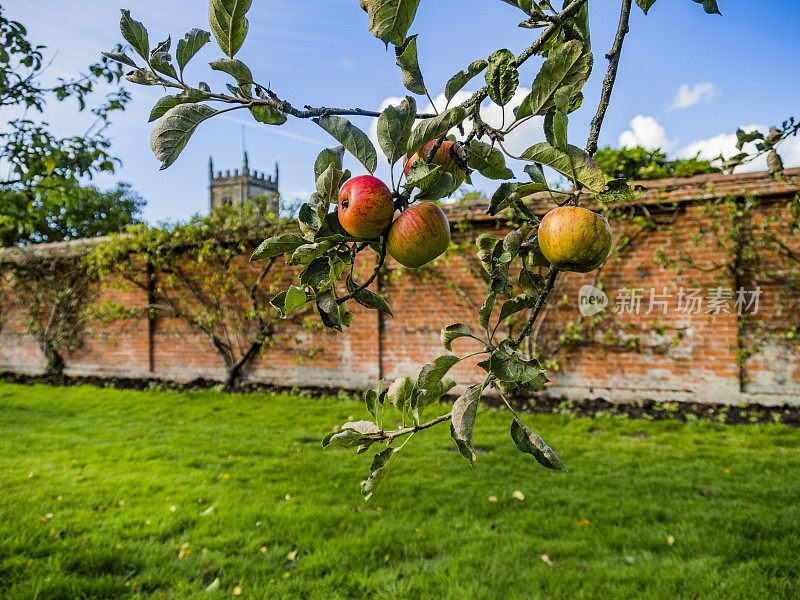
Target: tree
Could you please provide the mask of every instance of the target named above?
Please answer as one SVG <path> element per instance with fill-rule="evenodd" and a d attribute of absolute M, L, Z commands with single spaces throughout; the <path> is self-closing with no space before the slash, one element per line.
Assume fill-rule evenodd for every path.
<path fill-rule="evenodd" d="M 131 96 L 121 87 L 106 95 L 104 99 L 89 110 L 95 117 L 93 124 L 83 133 L 61 138 L 52 133 L 47 122 L 34 119 L 30 114 L 42 114 L 49 102 L 60 102 L 72 99 L 77 102 L 79 111 L 84 111 L 100 83 L 111 84 L 118 83 L 123 75 L 122 67 L 105 57 L 100 62 L 90 65 L 87 72 L 70 79 L 59 78 L 52 86 L 42 81 L 46 67 L 45 46 L 33 44 L 27 37 L 27 31 L 22 23 L 7 18 L 4 7 L 0 6 L 0 107 L 8 114 L 21 113 L 20 117 L 8 120 L 0 137 L 0 160 L 9 174 L 0 184 L 3 195 L 0 228 L 14 228 L 35 237 L 34 225 L 41 222 L 43 209 L 32 198 L 41 197 L 39 187 L 51 192 L 55 180 L 65 189 L 61 200 L 68 205 L 76 195 L 77 191 L 69 191 L 67 187 L 77 187 L 80 178 L 91 178 L 99 172 L 113 173 L 120 162 L 109 153 L 110 141 L 104 133 L 114 112 L 125 108 Z M 11 213 L 7 213 L 8 193 L 28 194 L 29 203 L 15 202 Z M 48 207 L 56 212 L 63 209 L 55 206 Z"/>
<path fill-rule="evenodd" d="M 503 0 L 524 11 L 523 27 L 542 30 L 535 42 L 516 55 L 504 47 L 465 66 L 443 86 L 448 105 L 436 107 L 433 113 L 418 113 L 413 95 L 382 111 L 307 106 L 300 110 L 268 86 L 257 82 L 250 68 L 235 57 L 247 37 L 249 0 L 209 0 L 209 32 L 195 28 L 178 41 L 173 65 L 169 38 L 151 50 L 147 29 L 123 9 L 120 32 L 139 58 L 117 53 L 107 55 L 133 68 L 128 78 L 141 85 L 162 86 L 177 91 L 156 102 L 150 120 L 159 119 L 151 136 L 151 148 L 165 169 L 176 160 L 196 128 L 205 120 L 230 111 L 245 110 L 266 126 L 279 126 L 292 118 L 311 119 L 341 145 L 321 152 L 314 164 L 317 190 L 298 211 L 298 229 L 267 238 L 252 255 L 253 261 L 271 261 L 284 254 L 304 266 L 296 284 L 272 300 L 279 309 L 312 304 L 326 327 L 341 330 L 353 321 L 347 302 L 390 313 L 386 299 L 370 289 L 384 266 L 388 228 L 377 239 L 361 240 L 346 234 L 331 208 L 350 173 L 342 168 L 342 152 L 350 152 L 370 174 L 377 168 L 378 153 L 368 136 L 349 119 L 377 118 L 378 142 L 392 170 L 391 185 L 396 209 L 402 211 L 417 202 L 434 201 L 452 195 L 474 170 L 501 183 L 490 198 L 488 215 L 512 215 L 520 225 L 502 237 L 483 233 L 474 240 L 477 259 L 487 274 L 487 296 L 478 309 L 474 324 L 455 323 L 441 329 L 441 343 L 447 352 L 421 368 L 416 380 L 405 378 L 365 393 L 365 404 L 371 419 L 347 423 L 324 438 L 322 445 L 366 449 L 381 442 L 361 491 L 369 499 L 413 435 L 447 422 L 459 452 L 472 463 L 475 459 L 472 442 L 478 402 L 485 389 L 494 388 L 511 413 L 511 437 L 517 448 L 550 469 L 565 469 L 553 450 L 527 427 L 508 401 L 509 392 L 542 390 L 548 380 L 539 361 L 521 352 L 552 292 L 559 270 L 548 264 L 539 250 L 536 234 L 539 221 L 522 199 L 535 192 L 546 190 L 558 205 L 578 204 L 587 197 L 623 201 L 634 192 L 624 179 L 608 180 L 593 155 L 614 85 L 633 1 L 622 0 L 618 30 L 608 56 L 609 63 L 584 150 L 568 143 L 569 115 L 585 101 L 582 90 L 593 66 L 588 18 L 589 0 L 566 0 L 559 11 L 547 0 Z M 431 98 L 420 64 L 415 35 L 408 35 L 420 0 L 360 0 L 361 8 L 368 14 L 370 31 L 386 46 L 393 45 L 404 84 L 411 94 Z M 232 77 L 226 93 L 212 91 L 207 84 L 188 85 L 183 68 L 213 35 L 224 55 L 209 66 Z M 482 382 L 466 388 L 448 413 L 424 423 L 423 410 L 457 385 L 446 375 L 455 364 L 472 357 L 483 358 L 476 366 L 486 374 Z M 504 142 L 522 122 L 542 116 L 546 139 L 514 157 L 506 151 Z M 517 89 L 521 70 L 534 55 L 544 59 L 530 92 L 512 114 L 507 108 Z M 484 122 L 482 103 L 488 99 L 507 110 L 504 125 L 497 129 Z M 356 281 L 352 267 L 363 253 L 372 258 L 373 272 L 364 282 Z M 454 95 L 481 73 L 485 83 L 465 101 L 451 106 Z M 514 335 L 500 332 L 490 323 L 520 314 L 526 315 Z M 395 167 L 403 156 L 412 156 L 433 141 L 426 155 L 395 177 Z M 505 161 L 508 156 L 525 162 L 525 179 L 517 180 Z M 547 182 L 553 170 L 570 180 L 571 190 L 557 189 Z M 450 161 L 433 161 L 447 140 L 455 142 L 448 151 Z M 474 344 L 475 352 L 453 354 L 453 342 Z M 719 13 L 715 0 L 701 0 L 706 13 Z M 655 0 L 635 0 L 646 13 Z"/>
<path fill-rule="evenodd" d="M 34 186 L 11 189 L 0 189 L 0 247 L 23 245 L 34 243 L 65 241 L 75 239 L 103 236 L 122 231 L 128 226 L 139 222 L 138 216 L 145 202 L 126 182 L 118 183 L 115 188 L 104 191 L 94 186 L 83 186 L 58 178 L 46 178 Z"/>
<path fill-rule="evenodd" d="M 264 203 L 250 202 L 243 206 L 218 206 L 206 217 L 195 216 L 189 222 L 155 227 L 138 224 L 96 246 L 87 259 L 88 271 L 100 279 L 114 276 L 148 294 L 149 305 L 133 307 L 108 300 L 95 314 L 108 320 L 142 317 L 148 314 L 168 316 L 182 322 L 183 330 L 203 335 L 218 356 L 226 372 L 225 387 L 233 388 L 251 360 L 269 347 L 282 347 L 311 356 L 314 349 L 303 347 L 298 343 L 304 331 L 312 326 L 303 320 L 305 296 L 298 288 L 292 288 L 291 297 L 280 305 L 287 319 L 280 319 L 270 302 L 280 288 L 291 281 L 292 273 L 275 257 L 263 264 L 254 265 L 241 258 L 254 247 L 254 232 L 276 233 L 291 227 L 290 223 L 267 211 Z"/>
<path fill-rule="evenodd" d="M 721 168 L 713 166 L 711 161 L 699 159 L 699 155 L 688 159 L 668 159 L 667 154 L 660 149 L 648 150 L 640 146 L 629 148 L 625 147 L 617 149 L 607 146 L 597 151 L 594 158 L 599 163 L 605 174 L 617 179 L 636 180 L 646 180 L 673 177 L 689 177 L 700 174 L 722 172 Z"/>
<path fill-rule="evenodd" d="M 83 343 L 86 323 L 84 311 L 92 301 L 91 279 L 82 263 L 80 252 L 68 249 L 43 251 L 33 248 L 14 248 L 0 253 L 0 290 L 14 300 L 21 316 L 20 322 L 35 340 L 46 360 L 46 374 L 60 376 L 65 366 L 65 356 L 79 349 Z"/>

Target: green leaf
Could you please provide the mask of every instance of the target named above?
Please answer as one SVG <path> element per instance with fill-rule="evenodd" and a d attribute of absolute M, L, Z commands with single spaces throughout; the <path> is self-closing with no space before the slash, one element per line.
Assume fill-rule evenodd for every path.
<path fill-rule="evenodd" d="M 523 310 L 530 308 L 535 304 L 536 297 L 532 297 L 525 294 L 520 295 L 509 299 L 505 302 L 503 304 L 500 311 L 499 320 L 501 322 L 507 318 Z"/>
<path fill-rule="evenodd" d="M 543 441 L 541 437 L 534 433 L 520 420 L 515 415 L 511 427 L 511 435 L 514 442 L 517 447 L 521 452 L 530 454 L 543 466 L 550 469 L 566 471 L 566 468 L 552 449 Z"/>
<path fill-rule="evenodd" d="M 484 388 L 484 383 L 479 383 L 471 386 L 460 396 L 455 401 L 452 409 L 451 428 L 451 437 L 455 442 L 460 453 L 472 463 L 476 460 L 472 442 L 477 411 L 479 400 Z"/>
<path fill-rule="evenodd" d="M 323 448 L 332 447 L 352 448 L 361 445 L 364 441 L 374 437 L 381 432 L 376 424 L 370 421 L 345 422 L 340 430 L 327 434 L 322 441 Z"/>
<path fill-rule="evenodd" d="M 343 168 L 343 162 L 344 146 L 339 146 L 335 148 L 326 148 L 319 154 L 315 162 L 314 170 L 316 179 L 333 163 L 340 172 Z"/>
<path fill-rule="evenodd" d="M 137 69 L 132 71 L 126 75 L 126 80 L 139 85 L 159 85 L 160 81 L 158 76 L 151 72 L 143 69 Z"/>
<path fill-rule="evenodd" d="M 503 106 L 509 102 L 513 97 L 519 82 L 519 76 L 515 62 L 515 57 L 513 53 L 506 49 L 496 50 L 489 58 L 487 70 L 485 76 L 486 83 L 488 88 L 489 97 L 498 105 Z"/>
<path fill-rule="evenodd" d="M 468 326 L 462 323 L 455 323 L 457 324 L 452 324 L 442 329 L 440 335 L 441 344 L 447 351 L 452 351 L 452 342 L 456 339 L 463 337 L 468 337 L 476 339 L 470 330 Z"/>
<path fill-rule="evenodd" d="M 496 294 L 492 291 L 487 297 L 484 302 L 479 312 L 479 323 L 483 329 L 488 330 L 489 322 L 494 305 Z"/>
<path fill-rule="evenodd" d="M 420 390 L 431 389 L 438 385 L 442 379 L 454 365 L 458 363 L 461 359 L 452 355 L 445 355 L 435 358 L 434 361 L 425 365 L 421 370 L 418 376 L 417 385 Z"/>
<path fill-rule="evenodd" d="M 249 24 L 245 15 L 251 6 L 252 0 L 209 0 L 209 25 L 221 49 L 231 59 L 241 47 L 247 34 Z"/>
<path fill-rule="evenodd" d="M 443 112 L 439 115 L 422 121 L 415 127 L 411 134 L 408 145 L 408 150 L 407 154 L 411 156 L 415 153 L 425 144 L 430 141 L 445 135 L 455 126 L 463 121 L 466 117 L 466 110 L 457 106 Z"/>
<path fill-rule="evenodd" d="M 181 104 L 189 104 L 198 102 L 209 98 L 208 94 L 194 89 L 188 89 L 179 94 L 166 96 L 158 100 L 150 114 L 149 123 L 161 117 L 170 109 Z"/>
<path fill-rule="evenodd" d="M 371 174 L 377 167 L 377 152 L 366 134 L 343 117 L 333 116 L 327 116 L 312 119 L 316 123 L 331 135 L 360 161 Z"/>
<path fill-rule="evenodd" d="M 319 257 L 312 261 L 300 275 L 300 280 L 301 284 L 309 286 L 317 293 L 331 288 L 335 282 L 334 274 L 330 262 L 327 257 Z"/>
<path fill-rule="evenodd" d="M 704 11 L 709 14 L 723 14 L 719 10 L 716 0 L 692 0 L 696 3 L 703 3 Z"/>
<path fill-rule="evenodd" d="M 278 236 L 275 236 L 265 239 L 253 253 L 250 259 L 252 261 L 261 260 L 271 258 L 294 251 L 298 247 L 306 243 L 302 237 L 294 233 L 285 233 Z"/>
<path fill-rule="evenodd" d="M 194 28 L 185 35 L 184 38 L 178 41 L 176 49 L 176 59 L 180 70 L 181 76 L 186 65 L 194 56 L 210 39 L 211 33 L 197 28 Z"/>
<path fill-rule="evenodd" d="M 148 32 L 142 23 L 134 20 L 130 15 L 130 11 L 126 9 L 121 9 L 121 15 L 120 28 L 123 38 L 129 43 L 136 53 L 140 55 L 145 61 L 149 61 L 149 45 Z"/>
<path fill-rule="evenodd" d="M 388 472 L 395 460 L 399 448 L 388 447 L 375 456 L 370 467 L 370 475 L 366 481 L 362 482 L 361 489 L 365 502 L 370 498 L 384 480 Z"/>
<path fill-rule="evenodd" d="M 479 171 L 484 176 L 490 179 L 508 179 L 513 178 L 514 174 L 505 164 L 505 159 L 503 153 L 480 141 L 474 139 L 470 141 L 469 152 L 468 166 Z"/>
<path fill-rule="evenodd" d="M 438 173 L 431 181 L 427 182 L 423 190 L 415 196 L 415 201 L 425 201 L 432 202 L 446 197 L 450 195 L 454 192 L 454 178 L 448 171 L 443 173 Z"/>
<path fill-rule="evenodd" d="M 509 207 L 518 200 L 533 193 L 546 189 L 545 185 L 536 183 L 504 182 L 498 188 L 491 198 L 488 214 L 495 215 Z"/>
<path fill-rule="evenodd" d="M 136 63 L 124 53 L 102 52 L 102 55 L 110 59 L 134 68 L 138 68 L 137 67 Z"/>
<path fill-rule="evenodd" d="M 178 78 L 177 73 L 170 61 L 171 60 L 170 55 L 166 52 L 152 52 L 150 59 L 150 64 L 154 70 L 161 73 L 176 79 Z"/>
<path fill-rule="evenodd" d="M 537 75 L 533 83 L 531 91 L 516 110 L 516 118 L 520 119 L 530 115 L 544 115 L 548 109 L 554 106 L 554 96 L 560 88 L 567 87 L 571 97 L 578 93 L 588 78 L 592 67 L 592 54 L 584 52 L 584 48 L 580 42 L 574 40 L 564 44 L 552 53 Z"/>
<path fill-rule="evenodd" d="M 323 323 L 326 327 L 336 329 L 342 332 L 342 316 L 339 305 L 337 304 L 335 296 L 332 290 L 327 290 L 316 294 L 316 300 L 317 308 Z"/>
<path fill-rule="evenodd" d="M 412 128 L 414 124 L 416 115 L 416 103 L 413 97 L 407 96 L 398 106 L 388 106 L 382 111 L 377 124 L 377 135 L 380 146 L 387 158 L 391 166 L 405 154 Z M 419 163 L 424 161 L 415 161 Z"/>
<path fill-rule="evenodd" d="M 308 298 L 306 294 L 302 289 L 292 285 L 288 290 L 278 293 L 270 302 L 271 305 L 281 312 L 282 317 L 286 317 L 289 312 L 298 308 L 307 302 Z"/>
<path fill-rule="evenodd" d="M 330 164 L 322 174 L 316 179 L 316 187 L 318 196 L 324 201 L 331 203 L 337 203 L 338 199 L 343 173 L 337 169 L 335 164 Z"/>
<path fill-rule="evenodd" d="M 247 90 L 253 82 L 252 74 L 249 68 L 241 61 L 237 59 L 227 58 L 222 58 L 211 62 L 209 64 L 213 70 L 226 72 L 234 78 L 239 86 Z"/>
<path fill-rule="evenodd" d="M 381 296 L 367 289 L 363 289 L 355 293 L 353 297 L 359 304 L 367 308 L 380 311 L 393 317 L 392 309 L 386 300 Z M 348 277 L 346 282 L 348 293 L 352 293 L 359 287 L 352 279 Z"/>
<path fill-rule="evenodd" d="M 408 30 L 414 19 L 417 9 L 420 0 L 362 0 L 362 7 L 366 8 L 369 18 L 369 30 L 379 39 L 387 44 L 401 45 L 405 39 Z"/>
<path fill-rule="evenodd" d="M 428 406 L 439 401 L 446 394 L 456 386 L 456 382 L 451 379 L 444 377 L 438 384 L 427 390 L 422 390 L 416 397 L 412 398 L 411 405 L 412 409 L 416 414 L 416 420 L 423 410 Z"/>
<path fill-rule="evenodd" d="M 416 160 L 409 169 L 405 185 L 407 187 L 417 187 L 421 188 L 428 187 L 441 172 L 441 165 L 428 164 L 423 160 Z"/>
<path fill-rule="evenodd" d="M 549 166 L 563 174 L 572 180 L 577 181 L 592 192 L 602 192 L 605 187 L 605 178 L 600 165 L 589 156 L 584 150 L 568 144 L 566 152 L 545 142 L 540 142 L 529 148 L 521 155 L 521 159 Z"/>
<path fill-rule="evenodd" d="M 534 183 L 539 183 L 547 185 L 546 179 L 541 169 L 538 165 L 534 164 L 530 164 L 525 166 L 523 170 L 526 172 Z"/>
<path fill-rule="evenodd" d="M 292 265 L 301 264 L 307 264 L 327 253 L 333 245 L 333 243 L 326 241 L 316 243 L 304 244 L 295 249 L 287 263 Z"/>
<path fill-rule="evenodd" d="M 529 359 L 511 347 L 507 339 L 499 345 L 492 353 L 490 357 L 477 365 L 494 376 L 498 381 L 516 384 L 523 388 L 538 391 L 543 387 L 547 380 L 538 361 L 534 359 Z"/>
<path fill-rule="evenodd" d="M 475 61 L 469 65 L 466 71 L 462 70 L 455 74 L 447 83 L 445 89 L 445 98 L 449 101 L 473 78 L 487 67 L 488 62 L 482 59 Z"/>
<path fill-rule="evenodd" d="M 568 147 L 567 140 L 567 134 L 568 118 L 565 112 L 554 108 L 547 111 L 544 121 L 544 128 L 548 142 L 553 146 L 565 151 Z"/>
<path fill-rule="evenodd" d="M 647 14 L 649 10 L 656 1 L 657 0 L 635 0 L 636 4 L 642 9 L 645 14 Z"/>
<path fill-rule="evenodd" d="M 530 224 L 526 224 L 521 227 L 508 233 L 503 240 L 503 249 L 513 257 L 519 253 L 522 244 L 529 236 L 534 227 Z"/>
<path fill-rule="evenodd" d="M 400 411 L 402 412 L 407 402 L 411 398 L 415 388 L 414 381 L 409 377 L 403 377 L 394 381 L 389 388 L 387 393 L 387 397 L 392 404 Z"/>
<path fill-rule="evenodd" d="M 417 47 L 416 42 L 417 34 L 409 37 L 400 45 L 395 47 L 396 57 L 396 64 L 401 68 L 403 85 L 413 93 L 423 95 L 426 93 L 426 89 L 421 71 L 418 62 Z"/>
<path fill-rule="evenodd" d="M 150 141 L 151 148 L 155 155 L 162 163 L 161 170 L 165 169 L 174 162 L 199 124 L 214 115 L 217 111 L 203 104 L 181 104 L 170 109 L 162 116 L 151 134 Z"/>
<path fill-rule="evenodd" d="M 249 108 L 249 110 L 256 121 L 272 125 L 281 125 L 287 121 L 287 117 L 285 113 L 271 106 L 265 105 L 257 105 Z"/>

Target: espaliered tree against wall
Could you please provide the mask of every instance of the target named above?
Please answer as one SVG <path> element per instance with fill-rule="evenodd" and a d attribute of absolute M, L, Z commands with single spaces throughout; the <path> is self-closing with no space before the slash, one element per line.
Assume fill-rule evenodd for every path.
<path fill-rule="evenodd" d="M 251 258 L 267 262 L 282 254 L 303 268 L 296 283 L 272 301 L 284 312 L 311 304 L 326 327 L 340 330 L 353 322 L 348 302 L 389 313 L 388 302 L 372 289 L 388 254 L 405 267 L 418 268 L 447 250 L 450 233 L 446 218 L 434 202 L 455 192 L 474 170 L 501 183 L 491 197 L 488 214 L 512 213 L 520 225 L 502 237 L 484 233 L 475 239 L 476 255 L 489 276 L 487 294 L 478 311 L 479 331 L 459 322 L 442 328 L 441 342 L 447 352 L 423 367 L 416 378 L 397 379 L 387 390 L 382 383 L 364 396 L 371 419 L 347 423 L 324 439 L 322 444 L 366 451 L 375 443 L 383 448 L 375 454 L 361 492 L 368 498 L 386 476 L 402 449 L 416 434 L 446 422 L 460 453 L 471 462 L 476 459 L 471 440 L 481 393 L 493 385 L 511 412 L 511 437 L 519 449 L 550 469 L 565 469 L 553 450 L 524 424 L 505 398 L 513 390 L 540 390 L 548 381 L 540 362 L 519 351 L 533 330 L 560 271 L 596 269 L 609 251 L 611 234 L 605 218 L 577 206 L 588 195 L 606 200 L 625 199 L 632 192 L 625 180 L 608 180 L 593 156 L 613 87 L 634 1 L 622 0 L 619 23 L 585 150 L 568 142 L 569 115 L 585 101 L 581 90 L 593 67 L 588 16 L 589 0 L 567 0 L 559 10 L 548 0 L 503 0 L 523 11 L 521 26 L 539 31 L 530 46 L 516 53 L 504 48 L 468 64 L 443 85 L 448 104 L 421 115 L 412 95 L 380 112 L 356 108 L 296 107 L 268 86 L 258 83 L 249 68 L 235 56 L 247 36 L 249 0 L 210 0 L 209 9 L 210 33 L 196 28 L 178 41 L 173 65 L 170 38 L 151 47 L 146 28 L 123 9 L 120 30 L 139 58 L 115 52 L 106 55 L 133 68 L 127 79 L 139 84 L 168 87 L 178 92 L 157 101 L 150 118 L 159 120 L 151 136 L 151 147 L 166 169 L 178 156 L 196 127 L 212 116 L 243 109 L 264 125 L 280 126 L 290 118 L 312 119 L 342 146 L 321 152 L 314 166 L 317 190 L 298 211 L 298 229 L 266 239 Z M 361 0 L 372 33 L 386 45 L 393 44 L 404 85 L 412 94 L 431 97 L 418 60 L 416 35 L 408 35 L 420 0 Z M 464 391 L 448 413 L 425 422 L 423 411 L 457 384 L 446 376 L 455 364 L 478 356 L 486 378 Z M 225 56 L 209 64 L 232 77 L 226 92 L 212 91 L 206 83 L 190 84 L 184 70 L 199 48 L 213 36 Z M 506 164 L 505 141 L 522 122 L 543 115 L 546 139 L 513 158 L 526 162 L 524 180 L 517 180 Z M 373 177 L 379 155 L 366 134 L 350 118 L 378 118 L 378 142 L 392 170 L 389 186 Z M 547 191 L 558 206 L 540 222 L 521 199 L 538 191 Z M 494 327 L 500 312 L 507 318 L 526 310 L 528 315 L 514 336 L 503 335 Z M 483 120 L 483 103 L 488 99 L 506 110 L 505 125 L 495 129 Z M 362 252 L 373 256 L 374 270 L 366 279 L 356 280 L 352 266 Z M 507 108 L 522 76 L 532 78 L 531 92 L 513 112 Z M 342 167 L 342 151 L 350 152 L 369 174 L 353 178 Z M 451 106 L 454 95 L 479 75 L 485 83 L 464 102 Z M 570 180 L 571 190 L 557 189 L 547 181 L 545 166 Z M 473 340 L 477 351 L 466 355 L 452 354 L 452 343 L 459 338 Z M 524 74 L 531 57 L 545 58 L 537 75 Z M 709 13 L 719 13 L 715 0 L 696 0 Z M 646 12 L 655 0 L 636 0 Z"/>
<path fill-rule="evenodd" d="M 112 285 L 115 280 L 145 292 L 150 301 L 143 307 L 132 307 L 117 301 L 106 300 L 96 308 L 94 315 L 104 320 L 114 320 L 163 316 L 175 319 L 180 325 L 175 332 L 201 334 L 214 350 L 226 372 L 225 385 L 230 388 L 235 386 L 250 362 L 267 348 L 280 347 L 304 356 L 312 356 L 315 350 L 302 345 L 303 334 L 315 326 L 306 319 L 302 305 L 294 305 L 291 297 L 281 304 L 283 319 L 270 303 L 280 288 L 287 285 L 291 279 L 291 271 L 279 269 L 278 255 L 255 265 L 244 258 L 254 247 L 253 233 L 277 233 L 292 227 L 291 223 L 268 211 L 262 202 L 252 201 L 240 206 L 215 207 L 207 217 L 196 217 L 185 223 L 155 227 L 139 224 L 99 245 L 85 259 L 90 273 Z"/>
<path fill-rule="evenodd" d="M 12 299 L 19 310 L 21 323 L 36 342 L 46 361 L 46 374 L 60 376 L 65 366 L 65 356 L 79 349 L 83 344 L 86 326 L 85 311 L 94 298 L 91 285 L 92 281 L 83 264 L 81 256 L 68 251 L 62 254 L 39 251 L 34 248 L 22 248 L 7 251 L 0 262 L 0 292 Z"/>

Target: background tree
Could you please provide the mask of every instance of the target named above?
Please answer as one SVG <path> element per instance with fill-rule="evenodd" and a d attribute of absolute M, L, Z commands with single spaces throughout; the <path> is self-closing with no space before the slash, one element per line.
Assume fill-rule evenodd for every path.
<path fill-rule="evenodd" d="M 102 236 L 120 232 L 128 226 L 140 222 L 138 217 L 145 202 L 127 183 L 121 182 L 114 188 L 103 191 L 94 186 L 85 186 L 59 178 L 45 178 L 34 186 L 0 189 L 0 213 L 3 217 L 0 221 L 0 247 L 47 242 L 56 242 Z"/>
<path fill-rule="evenodd" d="M 668 159 L 667 154 L 660 149 L 648 150 L 640 146 L 629 148 L 625 147 L 617 149 L 607 146 L 598 150 L 594 156 L 595 160 L 599 163 L 605 174 L 616 179 L 635 180 L 643 180 L 658 179 L 670 177 L 689 177 L 700 174 L 722 172 L 721 168 L 712 165 L 712 161 L 698 159 L 700 155 L 687 159 Z"/>
<path fill-rule="evenodd" d="M 71 79 L 59 78 L 51 84 L 45 82 L 45 71 L 47 66 L 46 47 L 29 41 L 24 24 L 7 18 L 7 9 L 0 5 L 0 108 L 6 125 L 0 135 L 0 162 L 8 173 L 0 178 L 0 189 L 4 193 L 0 213 L 0 228 L 4 230 L 16 229 L 34 236 L 34 229 L 46 213 L 62 213 L 76 195 L 79 180 L 102 172 L 113 173 L 120 162 L 109 153 L 110 141 L 104 132 L 114 112 L 124 109 L 131 96 L 122 88 L 114 89 L 88 110 L 96 117 L 85 131 L 66 137 L 59 137 L 52 132 L 48 123 L 31 115 L 41 115 L 49 103 L 75 100 L 78 112 L 86 109 L 100 87 L 117 84 L 123 75 L 121 66 L 106 58 L 89 66 L 87 71 Z M 8 191 L 23 194 L 9 207 Z M 62 194 L 52 193 L 55 182 L 64 189 Z M 27 204 L 20 199 L 28 195 Z M 41 194 L 39 187 L 47 188 Z M 51 204 L 41 204 L 45 199 Z"/>
<path fill-rule="evenodd" d="M 176 319 L 184 325 L 178 332 L 198 333 L 205 337 L 220 359 L 226 373 L 225 384 L 229 388 L 235 385 L 251 360 L 268 348 L 283 348 L 310 356 L 314 349 L 302 346 L 303 332 L 314 324 L 303 319 L 304 311 L 298 310 L 305 302 L 305 295 L 297 288 L 290 288 L 289 296 L 281 306 L 287 319 L 281 319 L 270 302 L 277 292 L 291 281 L 292 274 L 276 256 L 262 264 L 253 265 L 244 258 L 263 232 L 276 233 L 291 227 L 290 222 L 279 218 L 265 209 L 265 204 L 252 201 L 242 206 L 223 206 L 213 209 L 207 217 L 194 216 L 189 222 L 155 227 L 139 224 L 97 246 L 86 259 L 90 272 L 102 279 L 116 277 L 146 293 L 150 299 L 146 307 L 132 307 L 113 301 L 104 302 L 95 313 L 100 317 L 113 319 L 161 315 Z"/>

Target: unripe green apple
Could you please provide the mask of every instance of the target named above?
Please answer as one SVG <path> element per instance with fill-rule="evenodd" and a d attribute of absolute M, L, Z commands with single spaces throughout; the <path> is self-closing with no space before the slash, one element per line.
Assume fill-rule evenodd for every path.
<path fill-rule="evenodd" d="M 552 210 L 546 214 L 538 228 L 538 241 L 541 252 L 550 263 L 562 271 L 589 272 L 600 266 L 607 257 L 612 245 L 612 234 L 608 222 L 603 216 L 584 208 L 573 206 L 564 206 Z"/>
<path fill-rule="evenodd" d="M 376 238 L 390 225 L 395 211 L 391 190 L 379 179 L 370 175 L 364 175 L 348 180 L 342 187 L 339 194 L 338 211 L 338 219 L 343 228 L 354 237 L 367 240 Z"/>
<path fill-rule="evenodd" d="M 443 171 L 448 170 L 453 163 L 453 159 L 450 150 L 456 144 L 449 140 L 445 140 L 436 152 L 430 164 L 433 165 L 440 165 Z M 413 163 L 420 159 L 425 160 L 435 144 L 437 140 L 431 140 L 409 158 L 407 156 L 404 166 L 404 172 L 407 177 Z"/>
<path fill-rule="evenodd" d="M 450 229 L 448 220 L 442 210 L 436 205 L 426 202 L 422 202 L 408 208 L 393 222 L 388 234 L 387 247 L 389 254 L 401 265 L 412 268 L 416 268 L 428 263 L 446 251 L 450 242 Z"/>

